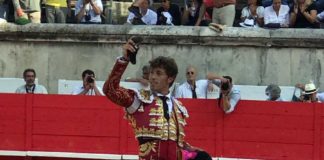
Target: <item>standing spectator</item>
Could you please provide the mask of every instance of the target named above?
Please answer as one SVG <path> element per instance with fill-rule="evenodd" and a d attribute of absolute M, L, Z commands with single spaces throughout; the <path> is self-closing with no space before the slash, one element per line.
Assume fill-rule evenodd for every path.
<path fill-rule="evenodd" d="M 229 27 L 233 26 L 235 15 L 235 6 L 236 0 L 214 0 L 214 5 L 212 18 L 212 22 L 215 23 L 229 26 Z"/>
<path fill-rule="evenodd" d="M 273 4 L 270 6 L 265 8 L 264 14 L 264 18 L 265 26 L 271 28 L 289 27 L 289 8 L 287 5 L 283 5 L 281 4 L 281 0 L 273 0 Z"/>
<path fill-rule="evenodd" d="M 149 75 L 150 69 L 148 65 L 146 65 L 142 67 L 142 77 L 140 78 L 126 78 L 125 81 L 128 82 L 137 82 L 141 83 L 144 87 L 148 87 L 149 85 Z"/>
<path fill-rule="evenodd" d="M 320 102 L 318 98 L 317 99 L 317 94 L 318 88 L 316 88 L 315 84 L 311 82 L 312 83 L 305 84 L 303 95 L 303 97 L 302 101 L 308 103 L 313 103 Z"/>
<path fill-rule="evenodd" d="M 7 21 L 8 20 L 9 8 L 9 4 L 8 6 L 9 0 L 0 0 L 0 18 Z"/>
<path fill-rule="evenodd" d="M 171 3 L 170 0 L 162 0 L 162 6 L 157 9 L 157 16 L 158 18 L 157 25 L 180 25 L 181 23 L 181 13 L 178 5 L 174 4 Z"/>
<path fill-rule="evenodd" d="M 14 8 L 15 14 L 15 20 L 17 24 L 25 24 L 30 22 L 35 23 L 41 23 L 41 13 L 40 4 L 40 0 L 12 0 Z"/>
<path fill-rule="evenodd" d="M 243 22 L 247 19 L 253 19 L 253 21 L 257 27 L 262 27 L 264 22 L 264 8 L 263 6 L 259 6 L 259 4 L 257 4 L 257 0 L 248 0 L 248 6 L 243 8 L 242 10 L 241 17 L 241 21 Z"/>
<path fill-rule="evenodd" d="M 235 108 L 237 104 L 241 97 L 240 92 L 235 86 L 233 86 L 232 78 L 229 76 L 225 76 L 221 77 L 216 75 L 217 74 L 209 73 L 207 76 L 208 79 L 213 81 L 211 82 L 221 88 L 220 97 L 219 95 L 218 105 L 222 108 L 225 113 L 231 113 Z"/>
<path fill-rule="evenodd" d="M 297 28 L 318 28 L 316 21 L 317 12 L 315 3 L 310 0 L 311 1 L 301 0 L 297 0 L 292 9 L 290 15 L 290 27 Z"/>
<path fill-rule="evenodd" d="M 67 0 L 50 0 L 46 0 L 46 4 L 45 8 L 46 16 L 47 23 L 66 23 L 67 13 L 68 15 L 68 9 L 67 4 L 68 4 Z M 71 0 L 68 0 L 69 1 Z"/>
<path fill-rule="evenodd" d="M 318 92 L 318 87 L 317 89 L 315 85 L 311 80 L 308 84 L 304 84 L 298 83 L 294 86 L 302 90 L 302 94 L 299 99 L 300 101 L 305 102 L 324 102 L 324 92 L 320 93 L 316 93 Z"/>
<path fill-rule="evenodd" d="M 182 24 L 184 25 L 193 26 L 197 24 L 198 23 L 202 26 L 207 25 L 199 22 L 197 21 L 199 20 L 200 10 L 201 9 L 203 4 L 202 0 L 192 0 L 191 3 L 185 4 L 185 9 L 182 16 Z M 205 12 L 206 11 L 201 11 L 201 12 Z M 203 13 L 202 14 L 203 17 Z"/>
<path fill-rule="evenodd" d="M 268 97 L 268 99 L 266 100 L 271 101 L 283 101 L 280 96 L 281 92 L 281 90 L 279 86 L 274 84 L 270 84 L 270 86 L 269 84 L 265 90 L 265 92 Z"/>
<path fill-rule="evenodd" d="M 207 93 L 209 90 L 213 90 L 213 85 L 207 80 L 196 80 L 197 76 L 197 72 L 196 68 L 192 66 L 188 66 L 186 70 L 186 75 L 187 81 L 181 85 L 176 89 L 175 97 L 178 98 L 195 98 L 193 99 L 200 98 L 207 98 Z"/>
<path fill-rule="evenodd" d="M 75 87 L 73 91 L 72 92 L 73 95 L 94 95 L 99 96 L 103 95 L 102 89 L 96 85 L 95 77 L 95 73 L 91 70 L 86 69 L 88 70 L 83 71 L 82 76 L 83 84 Z"/>
<path fill-rule="evenodd" d="M 102 21 L 100 16 L 103 10 L 102 0 L 78 0 L 75 7 L 75 14 L 77 23 L 88 24 L 100 24 Z"/>
<path fill-rule="evenodd" d="M 129 9 L 130 12 L 127 19 L 127 23 L 135 25 L 156 25 L 157 23 L 157 15 L 153 10 L 149 9 L 150 4 L 150 0 L 137 0 Z"/>
<path fill-rule="evenodd" d="M 16 89 L 16 93 L 30 93 L 35 94 L 33 93 L 40 94 L 46 94 L 48 93 L 45 87 L 41 85 L 35 84 L 36 74 L 35 70 L 33 69 L 25 69 L 23 73 L 23 77 L 26 83 L 27 84 L 23 85 Z"/>

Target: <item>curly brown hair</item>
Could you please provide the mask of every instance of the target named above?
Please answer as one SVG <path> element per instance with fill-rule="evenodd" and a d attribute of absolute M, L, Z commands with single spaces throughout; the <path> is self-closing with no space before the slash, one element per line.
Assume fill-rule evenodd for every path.
<path fill-rule="evenodd" d="M 160 68 L 164 69 L 168 77 L 173 77 L 175 79 L 178 73 L 178 67 L 174 59 L 169 57 L 160 56 L 156 58 L 151 60 L 149 63 L 150 65 L 150 69 Z M 171 87 L 173 83 L 173 82 L 168 86 Z"/>

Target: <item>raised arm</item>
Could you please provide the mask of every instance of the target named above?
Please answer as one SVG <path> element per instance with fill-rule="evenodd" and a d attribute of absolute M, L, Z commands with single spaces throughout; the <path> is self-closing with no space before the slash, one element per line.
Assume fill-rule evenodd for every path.
<path fill-rule="evenodd" d="M 120 81 L 123 74 L 128 65 L 129 61 L 127 50 L 129 50 L 134 53 L 135 49 L 132 45 L 133 44 L 134 46 L 134 41 L 130 40 L 123 46 L 123 50 L 124 54 L 122 57 L 118 58 L 109 76 L 104 85 L 103 90 L 104 93 L 108 99 L 117 104 L 124 107 L 128 107 L 132 105 L 135 99 L 135 92 L 133 91 L 119 86 Z"/>

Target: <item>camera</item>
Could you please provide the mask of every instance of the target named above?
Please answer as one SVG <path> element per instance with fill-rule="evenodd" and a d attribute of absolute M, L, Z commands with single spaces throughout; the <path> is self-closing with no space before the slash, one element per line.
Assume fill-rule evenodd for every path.
<path fill-rule="evenodd" d="M 230 87 L 230 83 L 228 82 L 224 82 L 226 83 L 222 83 L 221 86 L 221 90 L 225 91 L 229 89 Z"/>
<path fill-rule="evenodd" d="M 88 76 L 86 80 L 88 83 L 94 83 L 94 78 L 93 80 L 92 76 Z"/>
<path fill-rule="evenodd" d="M 307 101 L 310 100 L 311 96 L 311 95 L 306 94 L 303 96 L 303 100 Z"/>

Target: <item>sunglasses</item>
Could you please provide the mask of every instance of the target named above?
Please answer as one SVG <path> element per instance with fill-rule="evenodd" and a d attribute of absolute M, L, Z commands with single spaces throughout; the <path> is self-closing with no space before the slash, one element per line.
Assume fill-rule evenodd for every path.
<path fill-rule="evenodd" d="M 193 75 L 195 73 L 193 72 L 187 72 L 187 75 Z"/>

